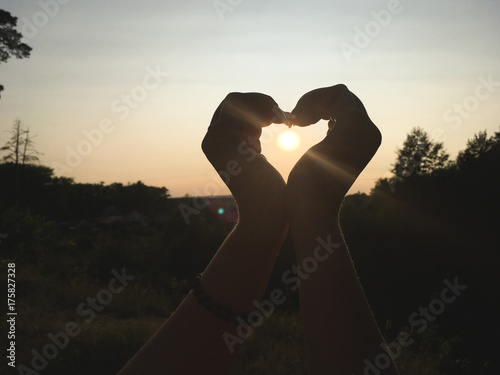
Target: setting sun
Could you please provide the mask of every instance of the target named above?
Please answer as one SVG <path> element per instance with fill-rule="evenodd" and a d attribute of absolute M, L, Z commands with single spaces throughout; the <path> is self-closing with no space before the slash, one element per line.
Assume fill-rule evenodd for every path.
<path fill-rule="evenodd" d="M 287 130 L 279 134 L 278 141 L 279 146 L 283 149 L 286 150 L 291 150 L 297 148 L 299 144 L 299 138 L 298 136 L 295 132 Z"/>

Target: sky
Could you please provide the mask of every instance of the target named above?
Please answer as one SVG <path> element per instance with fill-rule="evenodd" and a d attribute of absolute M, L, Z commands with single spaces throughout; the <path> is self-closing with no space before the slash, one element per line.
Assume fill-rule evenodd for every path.
<path fill-rule="evenodd" d="M 413 127 L 422 127 L 436 141 L 441 141 L 453 159 L 475 133 L 485 130 L 491 135 L 500 128 L 500 2 L 496 0 L 426 0 L 352 1 L 228 0 L 170 1 L 48 0 L 32 1 L 0 0 L 0 7 L 18 18 L 18 29 L 33 50 L 30 58 L 9 61 L 0 65 L 0 82 L 6 88 L 0 99 L 0 144 L 7 142 L 12 124 L 17 118 L 35 135 L 36 149 L 42 153 L 41 163 L 55 169 L 55 175 L 70 177 L 81 183 L 133 183 L 139 180 L 148 185 L 166 187 L 172 196 L 225 195 L 228 191 L 202 153 L 200 145 L 214 111 L 229 92 L 259 92 L 271 95 L 284 111 L 291 111 L 300 97 L 312 89 L 344 83 L 363 101 L 372 119 L 382 132 L 384 143 L 349 192 L 369 192 L 378 178 L 390 176 L 397 150 Z M 323 121 L 306 128 L 293 128 L 300 140 L 299 147 L 288 151 L 278 146 L 279 133 L 288 129 L 283 125 L 273 125 L 262 134 L 263 153 L 285 178 L 299 157 L 326 134 L 327 124 Z"/>

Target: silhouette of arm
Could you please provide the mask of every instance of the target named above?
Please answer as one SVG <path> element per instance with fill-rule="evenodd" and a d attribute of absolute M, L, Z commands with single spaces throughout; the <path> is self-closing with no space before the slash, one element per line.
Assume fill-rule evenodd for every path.
<path fill-rule="evenodd" d="M 384 352 L 381 346 L 383 339 L 372 314 L 357 276 L 338 221 L 339 210 L 345 194 L 375 153 L 381 142 L 380 132 L 369 118 L 361 101 L 342 84 L 311 91 L 301 98 L 292 112 L 296 116 L 295 125 L 307 126 L 323 119 L 329 119 L 329 129 L 325 139 L 307 151 L 292 170 L 287 185 L 287 200 L 291 233 L 295 248 L 298 265 L 303 275 L 300 286 L 301 313 L 311 374 L 363 374 L 367 361 L 373 362 L 377 355 Z M 398 374 L 394 365 L 389 361 L 383 374 Z"/>
<path fill-rule="evenodd" d="M 263 127 L 275 122 L 281 122 L 285 120 L 276 103 L 268 96 L 256 93 L 233 93 L 228 95 L 217 109 L 202 144 L 202 149 L 210 162 L 218 172 L 228 172 L 222 174 L 238 205 L 239 221 L 207 267 L 200 281 L 203 291 L 220 305 L 245 315 L 255 310 L 253 302 L 262 298 L 275 260 L 288 228 L 286 212 L 285 183 L 281 176 L 260 153 L 259 138 Z M 222 374 L 227 372 L 240 345 L 227 342 L 223 336 L 228 334 L 239 338 L 236 325 L 218 318 L 199 303 L 191 291 L 179 307 L 159 330 L 124 368 L 119 375 L 144 374 Z"/>

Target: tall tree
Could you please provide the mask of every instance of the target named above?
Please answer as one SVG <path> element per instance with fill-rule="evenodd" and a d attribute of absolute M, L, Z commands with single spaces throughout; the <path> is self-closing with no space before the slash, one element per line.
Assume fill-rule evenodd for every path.
<path fill-rule="evenodd" d="M 407 178 L 413 175 L 427 175 L 435 170 L 443 168 L 449 165 L 449 155 L 445 150 L 442 142 L 433 142 L 425 131 L 421 128 L 417 128 L 412 129 L 408 135 L 401 149 L 397 149 L 397 159 L 391 171 L 396 179 Z"/>
<path fill-rule="evenodd" d="M 1 159 L 5 163 L 13 163 L 16 165 L 26 165 L 35 163 L 39 161 L 38 155 L 41 155 L 35 148 L 33 138 L 29 133 L 29 129 L 23 130 L 21 120 L 16 119 L 13 124 L 11 131 L 11 138 L 0 150 L 8 153 Z"/>
<path fill-rule="evenodd" d="M 9 153 L 1 159 L 6 163 L 10 162 L 19 165 L 19 158 L 22 139 L 22 134 L 21 121 L 17 119 L 14 122 L 14 123 L 10 132 L 11 136 L 10 140 L 0 149 L 0 151 L 5 151 Z"/>
<path fill-rule="evenodd" d="M 459 152 L 457 158 L 456 162 L 458 166 L 462 166 L 469 161 L 477 158 L 493 149 L 496 145 L 500 144 L 500 132 L 495 134 L 495 136 L 488 138 L 486 130 L 475 134 L 473 139 L 469 139 L 467 142 L 467 146 L 465 150 Z"/>
<path fill-rule="evenodd" d="M 13 56 L 17 58 L 26 58 L 30 56 L 32 48 L 26 44 L 21 42 L 22 34 L 15 29 L 17 25 L 17 17 L 12 16 L 10 13 L 4 10 L 0 9 L 0 63 L 3 63 Z M 4 88 L 1 84 L 0 84 L 0 95 Z"/>
<path fill-rule="evenodd" d="M 37 163 L 39 160 L 38 154 L 39 155 L 41 154 L 34 148 L 34 144 L 33 137 L 30 136 L 29 132 L 29 128 L 25 131 L 24 135 L 22 152 L 21 157 L 21 164 L 23 165 Z"/>

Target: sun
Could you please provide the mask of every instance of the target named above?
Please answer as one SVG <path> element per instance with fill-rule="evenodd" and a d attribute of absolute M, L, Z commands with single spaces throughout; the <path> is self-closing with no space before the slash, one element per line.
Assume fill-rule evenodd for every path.
<path fill-rule="evenodd" d="M 292 150 L 298 147 L 299 143 L 299 138 L 298 136 L 295 132 L 288 130 L 280 133 L 278 139 L 278 143 L 280 147 L 284 150 Z"/>

